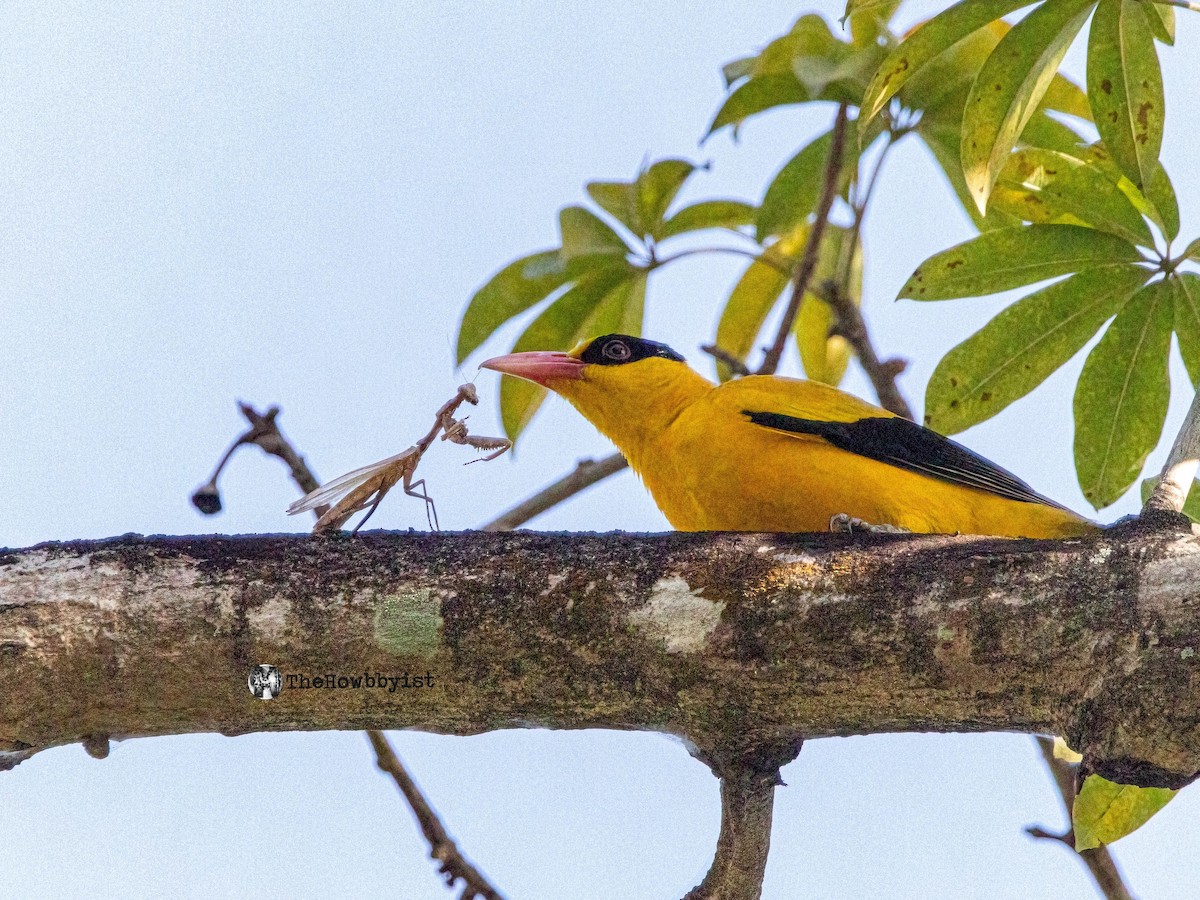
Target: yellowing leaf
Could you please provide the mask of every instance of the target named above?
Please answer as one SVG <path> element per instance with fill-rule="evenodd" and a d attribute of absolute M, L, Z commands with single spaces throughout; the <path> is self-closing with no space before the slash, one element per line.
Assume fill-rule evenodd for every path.
<path fill-rule="evenodd" d="M 927 386 L 925 424 L 943 434 L 955 434 L 989 418 L 1028 393 L 1077 353 L 1153 273 L 1137 265 L 1085 270 L 1030 295 L 1006 308 L 976 333 L 948 352 L 937 366 Z"/>
<path fill-rule="evenodd" d="M 967 100 L 964 114 L 961 152 L 965 179 L 980 211 L 984 211 L 994 182 L 1012 149 L 1049 88 L 1062 58 L 1097 0 L 1050 0 L 1037 8 L 1008 32 L 985 62 Z"/>
<path fill-rule="evenodd" d="M 1074 396 L 1075 441 L 1074 448 L 1077 477 L 1084 495 L 1097 510 L 1118 500 L 1140 475 L 1147 456 L 1159 441 L 1169 401 L 1168 357 L 1174 312 L 1174 285 L 1170 280 L 1155 282 L 1139 290 L 1121 310 L 1085 362 Z"/>
<path fill-rule="evenodd" d="M 1089 39 L 1087 67 L 1088 93 L 1095 123 L 1104 144 L 1123 173 L 1141 189 L 1148 184 L 1157 164 L 1163 136 L 1164 106 L 1163 85 L 1153 35 L 1141 0 L 1099 0 Z"/>
<path fill-rule="evenodd" d="M 1153 238 L 1142 215 L 1127 196 L 1100 166 L 1086 164 L 1074 156 L 1040 148 L 1029 147 L 1013 153 L 1009 158 L 993 190 L 992 206 L 1032 222 L 1070 222 L 1090 225 L 1123 237 L 1135 243 L 1153 247 Z"/>
<path fill-rule="evenodd" d="M 1138 829 L 1173 798 L 1176 792 L 1165 788 L 1146 788 L 1117 784 L 1094 774 L 1088 776 L 1073 804 L 1072 821 L 1076 850 L 1081 851 L 1112 843 Z"/>
<path fill-rule="evenodd" d="M 763 251 L 763 259 L 754 261 L 748 266 L 727 300 L 717 327 L 716 347 L 742 360 L 746 360 L 755 343 L 763 322 L 790 281 L 792 269 L 807 239 L 808 230 L 806 226 L 800 226 Z M 726 381 L 731 375 L 729 367 L 719 362 L 717 368 L 719 378 Z"/>
<path fill-rule="evenodd" d="M 839 335 L 830 335 L 831 328 L 838 323 L 833 309 L 813 292 L 808 292 L 802 299 L 793 330 L 806 378 L 835 386 L 841 382 L 852 353 L 851 344 Z M 853 234 L 851 230 L 830 225 L 826 228 L 820 245 L 817 265 L 812 276 L 812 285 L 819 286 L 828 281 L 846 293 L 848 301 L 859 306 L 862 292 L 862 262 L 861 245 L 855 243 L 853 259 L 847 258 L 851 248 Z"/>
<path fill-rule="evenodd" d="M 1137 262 L 1143 259 L 1134 245 L 1114 235 L 1075 225 L 1032 225 L 991 231 L 935 255 L 921 264 L 901 289 L 899 297 L 921 300 L 937 300 L 991 294 L 1080 270 Z"/>
<path fill-rule="evenodd" d="M 918 27 L 881 62 L 864 94 L 858 121 L 861 132 L 905 83 L 936 57 L 979 29 L 998 19 L 1029 4 L 1030 0 L 962 0 Z"/>

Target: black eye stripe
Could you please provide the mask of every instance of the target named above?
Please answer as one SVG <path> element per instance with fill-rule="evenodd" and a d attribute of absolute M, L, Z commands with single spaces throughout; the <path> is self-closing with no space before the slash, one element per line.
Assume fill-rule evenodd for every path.
<path fill-rule="evenodd" d="M 595 339 L 587 347 L 580 358 L 583 363 L 609 366 L 635 362 L 645 358 L 656 357 L 681 362 L 685 361 L 683 357 L 665 344 L 621 334 L 609 334 Z"/>

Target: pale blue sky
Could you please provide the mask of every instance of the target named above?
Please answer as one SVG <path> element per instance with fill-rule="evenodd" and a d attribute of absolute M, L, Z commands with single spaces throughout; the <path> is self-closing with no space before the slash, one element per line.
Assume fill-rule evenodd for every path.
<path fill-rule="evenodd" d="M 426 429 L 430 415 L 476 367 L 455 372 L 451 346 L 467 297 L 508 259 L 555 243 L 557 208 L 580 200 L 586 179 L 630 177 L 646 155 L 712 160 L 713 172 L 695 177 L 686 196 L 758 196 L 770 175 L 833 114 L 829 108 L 783 111 L 750 123 L 736 146 L 726 134 L 696 146 L 721 97 L 720 64 L 763 45 L 810 7 L 781 3 L 612 3 L 364 4 L 11 4 L 0 42 L 0 295 L 0 377 L 6 400 L 0 426 L 0 546 L 120 534 L 300 531 L 282 512 L 296 496 L 279 463 L 250 452 L 236 459 L 223 481 L 226 512 L 203 520 L 186 502 L 241 424 L 234 400 L 283 406 L 282 426 L 324 479 L 401 450 Z M 98 762 L 74 746 L 44 753 L 0 778 L 0 897 L 115 896 L 446 897 L 407 812 L 359 733 L 130 740 Z M 1061 823 L 1060 804 L 1027 737 L 909 735 L 811 742 L 784 774 L 765 897 L 1089 897 L 1090 881 L 1065 850 L 1025 838 L 1023 825 Z M 718 829 L 717 783 L 675 742 L 655 735 L 516 731 L 466 738 L 397 733 L 393 741 L 467 853 L 513 898 L 677 898 L 704 876 Z M 912 359 L 901 386 L 917 404 L 937 358 L 1004 304 L 996 298 L 924 305 L 890 300 L 923 258 L 970 235 L 968 222 L 915 142 L 890 158 L 867 231 L 867 315 L 882 352 Z M 439 444 L 422 466 L 445 529 L 476 526 L 607 444 L 563 403 L 550 403 L 513 458 L 462 469 L 468 451 Z M 1085 510 L 1071 467 L 1070 393 L 1079 359 L 1020 404 L 962 439 L 1067 504 Z M 741 264 L 723 258 L 679 264 L 652 281 L 647 332 L 694 359 Z M 1194 879 L 1200 797 L 1193 788 L 1116 851 L 1143 900 L 1175 896 Z M 1183 203 L 1183 239 L 1196 235 L 1200 180 L 1190 128 L 1200 115 L 1200 82 L 1186 64 L 1200 44 L 1195 16 L 1180 14 L 1178 49 L 1163 51 L 1169 113 L 1164 158 Z M 628 472 L 534 523 L 549 530 L 663 530 L 666 523 Z M 425 527 L 422 505 L 394 496 L 371 520 L 379 528 Z M 473 431 L 498 434 L 495 375 L 483 373 Z M 1187 396 L 1179 389 L 1168 428 L 1178 423 Z M 937 8 L 925 2 L 906 9 L 905 22 Z M 488 349 L 502 352 L 517 332 L 510 327 Z M 823 0 L 816 9 L 835 20 L 841 7 Z M 847 388 L 871 396 L 856 372 Z M 1067 64 L 1080 73 L 1080 47 Z"/>

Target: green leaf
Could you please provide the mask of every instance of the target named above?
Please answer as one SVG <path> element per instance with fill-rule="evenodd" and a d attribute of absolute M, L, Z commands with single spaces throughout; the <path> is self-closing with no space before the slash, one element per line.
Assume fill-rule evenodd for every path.
<path fill-rule="evenodd" d="M 583 337 L 598 308 L 607 297 L 624 283 L 639 275 L 641 271 L 624 264 L 590 271 L 538 316 L 518 339 L 512 352 L 535 350 L 569 350 Z M 509 377 L 501 380 L 500 404 L 502 420 L 507 437 L 515 441 L 539 407 L 546 394 L 545 388 L 521 379 Z"/>
<path fill-rule="evenodd" d="M 1162 164 L 1157 162 L 1150 182 L 1143 191 L 1124 175 L 1102 143 L 1097 142 L 1084 147 L 1076 147 L 1070 154 L 1095 165 L 1108 174 L 1139 211 L 1143 215 L 1151 219 L 1170 241 L 1178 235 L 1180 225 L 1178 203 L 1172 184 Z"/>
<path fill-rule="evenodd" d="M 1041 102 L 1070 44 L 1082 26 L 1096 0 L 1048 0 L 1015 25 L 1000 42 L 984 64 L 967 99 L 963 123 L 961 152 L 965 179 L 980 211 L 984 211 L 993 184 L 1013 147 Z"/>
<path fill-rule="evenodd" d="M 1176 194 L 1165 169 L 1160 162 L 1156 162 L 1149 184 L 1145 188 L 1144 195 L 1153 207 L 1150 217 L 1159 224 L 1169 242 L 1178 236 L 1180 228 L 1179 208 Z"/>
<path fill-rule="evenodd" d="M 753 224 L 758 210 L 753 205 L 733 200 L 713 200 L 700 202 L 681 208 L 663 224 L 659 234 L 660 240 L 688 232 L 712 228 L 734 229 Z"/>
<path fill-rule="evenodd" d="M 930 379 L 926 393 L 925 424 L 942 434 L 955 434 L 989 418 L 1036 387 L 1079 351 L 1153 273 L 1137 265 L 1110 268 L 1085 270 L 1030 295 L 1003 310 L 984 327 L 943 356 Z"/>
<path fill-rule="evenodd" d="M 1190 488 L 1181 512 L 1186 515 L 1194 522 L 1200 522 L 1200 491 L 1196 490 L 1198 482 L 1194 480 Z M 1160 480 L 1159 475 L 1143 479 L 1140 487 L 1141 503 L 1143 507 Z"/>
<path fill-rule="evenodd" d="M 979 231 L 983 232 L 1018 226 L 1020 220 L 998 209 L 989 208 L 986 215 L 981 215 L 970 195 L 963 176 L 960 155 L 960 131 L 958 122 L 942 122 L 925 117 L 916 130 L 938 163 L 965 211 Z"/>
<path fill-rule="evenodd" d="M 806 219 L 815 209 L 824 185 L 824 176 L 831 144 L 831 133 L 825 133 L 800 150 L 775 176 L 768 187 L 758 213 L 756 224 L 757 239 L 761 242 L 771 236 L 782 234 Z M 843 160 L 839 190 L 844 190 L 857 166 L 857 152 L 848 140 L 843 147 Z"/>
<path fill-rule="evenodd" d="M 1093 773 L 1087 777 L 1074 802 L 1072 813 L 1072 826 L 1077 851 L 1092 849 L 1103 844 L 1109 844 L 1139 828 L 1171 800 L 1177 792 L 1164 788 L 1144 788 L 1111 782 Z"/>
<path fill-rule="evenodd" d="M 633 183 L 616 181 L 606 182 L 597 181 L 588 183 L 585 188 L 590 197 L 602 208 L 628 229 L 634 235 L 645 235 L 645 229 L 640 219 L 635 188 Z"/>
<path fill-rule="evenodd" d="M 1185 257 L 1194 261 L 1200 261 L 1200 238 L 1196 238 L 1187 245 L 1182 255 Z"/>
<path fill-rule="evenodd" d="M 750 116 L 781 105 L 804 103 L 811 99 L 809 93 L 790 71 L 785 74 L 753 77 L 734 90 L 718 111 L 706 134 L 705 139 L 723 127 L 731 124 L 736 129 Z"/>
<path fill-rule="evenodd" d="M 1070 154 L 1074 154 L 1086 139 L 1066 124 L 1061 122 L 1039 109 L 1030 119 L 1021 133 L 1019 145 L 1040 147 Z"/>
<path fill-rule="evenodd" d="M 1173 285 L 1168 281 L 1158 281 L 1140 289 L 1119 313 L 1087 359 L 1077 385 L 1074 400 L 1076 472 L 1085 497 L 1097 510 L 1112 504 L 1138 479 L 1146 458 L 1160 438 L 1169 400 L 1168 359 L 1173 319 Z"/>
<path fill-rule="evenodd" d="M 1095 123 L 1104 144 L 1123 173 L 1140 188 L 1149 183 L 1154 173 L 1162 143 L 1164 114 L 1163 83 L 1152 32 L 1141 0 L 1099 0 L 1090 35 L 1087 60 L 1087 86 Z"/>
<path fill-rule="evenodd" d="M 1096 165 L 1088 165 L 1074 156 L 1038 148 L 1024 148 L 1010 156 L 993 189 L 991 205 L 1020 218 L 1039 223 L 1064 222 L 1089 225 L 1120 236 L 1132 242 L 1151 247 L 1155 242 L 1142 215 L 1104 170 Z"/>
<path fill-rule="evenodd" d="M 1086 227 L 1070 225 L 1032 225 L 994 230 L 935 255 L 921 264 L 901 289 L 899 299 L 936 300 L 992 294 L 1083 269 L 1113 266 L 1141 261 L 1137 248 L 1124 239 Z"/>
<path fill-rule="evenodd" d="M 855 45 L 862 46 L 873 44 L 883 35 L 887 34 L 887 25 L 900 4 L 900 0 L 848 0 L 844 14 L 840 21 L 843 26 L 849 18 L 851 36 Z"/>
<path fill-rule="evenodd" d="M 749 265 L 730 294 L 719 320 L 715 343 L 718 348 L 745 361 L 753 347 L 763 323 L 791 279 L 791 271 L 807 240 L 808 228 L 800 225 L 795 230 L 764 250 L 762 256 L 765 261 L 756 260 Z M 727 365 L 717 362 L 718 377 L 723 381 L 732 375 Z"/>
<path fill-rule="evenodd" d="M 560 211 L 559 219 L 562 242 L 562 254 L 568 260 L 593 256 L 615 256 L 624 257 L 631 250 L 614 230 L 586 208 L 579 206 L 567 206 Z"/>
<path fill-rule="evenodd" d="M 860 131 L 878 114 L 901 87 L 933 59 L 976 31 L 994 21 L 1029 4 L 1030 0 L 962 0 L 917 28 L 883 60 L 869 84 L 864 95 L 858 120 Z"/>
<path fill-rule="evenodd" d="M 1143 4 L 1150 28 L 1156 39 L 1165 44 L 1173 46 L 1175 42 L 1175 15 L 1173 7 L 1165 4 L 1151 2 L 1147 0 Z"/>
<path fill-rule="evenodd" d="M 1174 317 L 1174 327 L 1181 355 L 1193 386 L 1200 386 L 1200 276 L 1193 273 L 1184 273 L 1176 276 L 1176 283 Z"/>
<path fill-rule="evenodd" d="M 572 275 L 566 261 L 557 250 L 547 250 L 518 259 L 503 268 L 478 290 L 471 299 L 461 321 L 457 343 L 457 363 L 460 364 L 505 322 L 541 301 L 570 280 Z"/>
<path fill-rule="evenodd" d="M 687 179 L 696 169 L 695 165 L 685 160 L 677 159 L 665 159 L 654 163 L 639 175 L 635 182 L 640 218 L 646 234 L 657 237 L 667 209 Z"/>
<path fill-rule="evenodd" d="M 1049 109 L 1068 114 L 1091 122 L 1091 109 L 1085 90 L 1058 72 L 1052 79 L 1040 104 L 1043 109 Z"/>

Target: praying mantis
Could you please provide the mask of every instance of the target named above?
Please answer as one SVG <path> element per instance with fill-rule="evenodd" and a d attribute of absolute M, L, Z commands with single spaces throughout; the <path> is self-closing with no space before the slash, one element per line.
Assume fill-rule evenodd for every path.
<path fill-rule="evenodd" d="M 332 507 L 318 519 L 313 528 L 313 534 L 341 528 L 350 517 L 366 508 L 368 512 L 351 531 L 356 534 L 378 507 L 384 496 L 400 482 L 406 494 L 423 500 L 426 506 L 427 519 L 434 530 L 440 530 L 435 505 L 425 489 L 425 479 L 413 480 L 419 462 L 438 436 L 443 440 L 491 453 L 467 463 L 494 460 L 512 447 L 512 442 L 504 438 L 470 435 L 466 425 L 466 417 L 456 419 L 454 414 L 463 403 L 478 404 L 478 394 L 474 384 L 469 382 L 459 386 L 455 395 L 436 412 L 434 424 L 426 435 L 401 453 L 344 474 L 306 495 L 288 507 L 287 514 L 294 515 L 325 506 Z"/>

